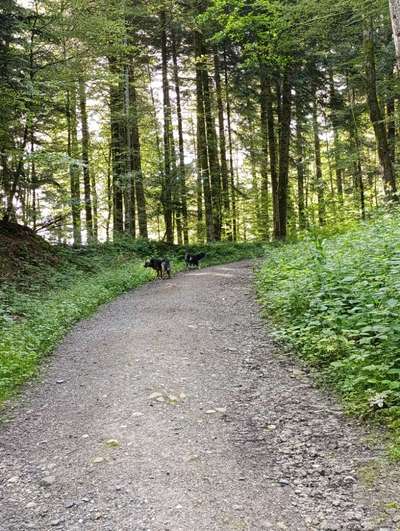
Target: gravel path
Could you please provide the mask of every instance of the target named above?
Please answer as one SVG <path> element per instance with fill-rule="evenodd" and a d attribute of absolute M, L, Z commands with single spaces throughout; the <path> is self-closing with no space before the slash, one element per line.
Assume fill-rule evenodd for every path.
<path fill-rule="evenodd" d="M 267 335 L 254 299 L 251 262 L 241 263 L 178 275 L 170 281 L 154 282 L 125 295 L 100 310 L 97 315 L 75 327 L 42 371 L 42 382 L 31 383 L 20 402 L 7 410 L 9 420 L 0 427 L 0 529 L 6 531 L 66 529 L 71 530 L 150 531 L 273 530 L 398 530 L 399 470 L 384 463 L 382 449 L 371 441 L 371 435 L 344 416 L 336 402 L 314 387 L 304 370 L 275 349 Z"/>

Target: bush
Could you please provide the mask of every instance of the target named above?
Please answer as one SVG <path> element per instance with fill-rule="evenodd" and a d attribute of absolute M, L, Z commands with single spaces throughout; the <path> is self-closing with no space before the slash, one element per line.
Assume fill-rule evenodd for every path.
<path fill-rule="evenodd" d="M 258 293 L 265 312 L 273 316 L 280 337 L 289 342 L 303 359 L 320 369 L 325 379 L 339 391 L 352 411 L 387 421 L 395 428 L 400 428 L 400 358 L 399 354 L 400 336 L 400 216 L 387 214 L 348 233 L 324 240 L 317 234 L 299 243 L 283 246 L 267 252 L 267 259 L 258 276 Z"/>

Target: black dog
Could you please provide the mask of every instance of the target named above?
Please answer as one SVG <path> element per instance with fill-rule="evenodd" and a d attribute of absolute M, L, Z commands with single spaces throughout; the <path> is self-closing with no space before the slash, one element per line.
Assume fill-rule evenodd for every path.
<path fill-rule="evenodd" d="M 155 270 L 157 274 L 157 278 L 163 279 L 165 273 L 170 279 L 171 277 L 171 268 L 169 260 L 165 258 L 162 259 L 154 258 L 145 261 L 144 267 L 147 268 L 149 267 Z"/>
<path fill-rule="evenodd" d="M 188 268 L 192 268 L 197 267 L 199 270 L 200 266 L 200 262 L 206 255 L 205 253 L 193 254 L 191 254 L 187 252 L 185 252 L 184 261 L 185 259 L 186 267 Z"/>

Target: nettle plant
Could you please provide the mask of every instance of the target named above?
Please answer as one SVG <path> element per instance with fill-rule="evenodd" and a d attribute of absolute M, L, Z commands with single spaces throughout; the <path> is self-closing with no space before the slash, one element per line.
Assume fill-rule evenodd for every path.
<path fill-rule="evenodd" d="M 281 335 L 288 339 L 302 357 L 320 369 L 328 381 L 338 389 L 345 398 L 350 408 L 357 413 L 388 419 L 394 426 L 400 425 L 400 358 L 398 351 L 400 340 L 400 229 L 398 216 L 383 215 L 375 221 L 337 237 L 324 239 L 314 233 L 307 240 L 279 248 L 270 253 L 265 266 L 260 273 L 258 283 L 260 295 L 266 310 L 274 316 Z"/>

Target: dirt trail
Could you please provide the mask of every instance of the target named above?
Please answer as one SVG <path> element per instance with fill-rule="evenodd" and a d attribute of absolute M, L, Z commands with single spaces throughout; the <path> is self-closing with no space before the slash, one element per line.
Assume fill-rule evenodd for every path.
<path fill-rule="evenodd" d="M 295 364 L 276 351 L 266 333 L 254 300 L 251 263 L 246 262 L 179 275 L 171 280 L 149 284 L 106 305 L 92 318 L 75 327 L 43 370 L 41 383 L 31 384 L 20 403 L 8 410 L 9 421 L 0 427 L 0 529 L 6 531 L 66 529 L 90 531 L 95 530 L 207 531 L 216 530 L 326 530 L 397 529 L 395 505 L 399 500 L 398 470 L 382 465 L 382 450 L 369 445 L 367 433 L 343 416 L 337 404 L 314 387 L 306 374 Z"/>

